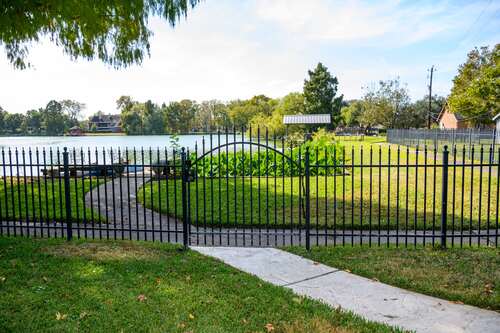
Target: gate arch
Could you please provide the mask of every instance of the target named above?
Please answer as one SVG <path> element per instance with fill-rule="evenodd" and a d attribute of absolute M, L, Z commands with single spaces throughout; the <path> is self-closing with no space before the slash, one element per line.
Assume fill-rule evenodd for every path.
<path fill-rule="evenodd" d="M 305 169 L 301 162 L 305 155 L 301 152 L 296 160 L 292 154 L 286 155 L 284 144 L 281 150 L 264 142 L 239 140 L 221 143 L 204 151 L 198 157 L 198 143 L 195 147 L 195 158 L 192 157 L 193 151 L 186 150 L 187 154 L 189 181 L 187 197 L 189 204 L 190 238 L 192 243 L 207 245 L 266 246 L 277 246 L 287 243 L 297 243 L 291 238 L 300 238 L 305 239 L 304 230 L 307 219 L 306 204 L 306 192 Z M 248 169 L 245 162 L 241 176 L 236 171 L 229 175 L 229 168 L 222 172 L 217 168 L 208 174 L 199 175 L 197 167 L 203 162 L 205 169 L 207 156 L 216 161 L 221 152 L 234 153 L 248 153 L 244 146 L 259 147 L 253 151 L 250 147 L 250 153 L 269 153 L 275 155 L 266 161 L 266 168 L 263 174 L 259 164 L 259 175 L 245 173 Z M 289 176 L 284 171 L 280 176 L 273 172 L 273 165 L 276 172 L 278 164 L 273 164 L 274 158 L 279 155 L 283 160 L 283 164 L 280 168 L 284 168 L 287 162 L 291 168 Z M 285 186 L 285 180 L 292 188 L 298 185 L 298 192 L 287 193 L 283 190 L 276 199 L 281 188 Z M 298 208 L 298 212 L 292 209 L 285 212 L 285 200 Z M 244 214 L 249 212 L 260 212 L 255 225 L 256 214 L 250 215 L 250 224 Z M 251 179 L 258 179 L 258 190 Z M 234 192 L 229 194 L 228 186 L 234 187 Z M 250 196 L 245 199 L 245 190 L 250 192 Z M 227 149 L 231 146 L 235 147 L 239 146 L 243 149 Z M 254 194 L 259 200 L 258 210 L 255 200 Z M 205 214 L 211 218 L 208 224 L 205 218 Z M 274 223 L 270 223 L 270 211 L 272 215 Z M 282 178 L 282 182 L 277 189 L 278 180 Z M 294 184 L 293 178 L 298 177 L 298 182 Z M 229 156 L 223 157 L 229 164 Z M 278 203 L 283 206 L 276 209 Z M 224 207 L 221 213 L 221 203 Z M 222 200 L 221 195 L 227 196 Z M 280 223 L 276 222 L 279 216 Z M 240 183 L 242 188 L 237 188 Z M 243 191 L 238 195 L 237 191 Z M 251 181 L 248 186 L 247 180 Z M 234 178 L 234 183 L 230 183 Z M 196 185 L 191 184 L 196 181 Z M 252 206 L 252 197 L 254 201 Z"/>

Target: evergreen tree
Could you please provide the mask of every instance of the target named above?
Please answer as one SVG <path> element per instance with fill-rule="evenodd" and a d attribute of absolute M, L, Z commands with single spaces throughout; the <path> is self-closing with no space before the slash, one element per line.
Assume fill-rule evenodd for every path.
<path fill-rule="evenodd" d="M 337 96 L 338 86 L 338 79 L 330 74 L 327 68 L 321 63 L 319 63 L 313 71 L 308 70 L 309 79 L 305 79 L 303 89 L 306 114 L 330 114 L 332 118 L 332 127 L 336 127 L 340 120 L 340 112 L 343 96 L 344 95 Z"/>

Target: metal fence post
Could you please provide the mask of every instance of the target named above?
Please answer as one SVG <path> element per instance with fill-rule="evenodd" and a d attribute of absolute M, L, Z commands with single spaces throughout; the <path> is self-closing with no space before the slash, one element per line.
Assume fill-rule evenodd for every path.
<path fill-rule="evenodd" d="M 443 152 L 443 158 L 442 181 L 442 190 L 441 188 L 442 193 L 441 216 L 441 247 L 446 249 L 447 233 L 447 218 L 448 210 L 447 212 L 448 196 L 448 163 L 449 155 L 448 146 L 445 145 Z"/>
<path fill-rule="evenodd" d="M 73 235 L 72 226 L 72 213 L 71 208 L 70 185 L 69 161 L 69 153 L 66 147 L 64 147 L 63 154 L 64 183 L 65 199 L 66 225 L 67 239 L 68 241 L 72 239 L 72 233 Z"/>
<path fill-rule="evenodd" d="M 186 250 L 189 245 L 189 234 L 188 211 L 188 205 L 187 188 L 189 179 L 188 173 L 189 171 L 187 165 L 187 161 L 186 154 L 184 146 L 181 150 L 181 167 L 182 177 L 181 175 L 182 181 L 182 213 L 183 219 L 182 217 L 183 229 L 183 245 Z"/>
<path fill-rule="evenodd" d="M 490 164 L 493 164 L 495 161 L 495 150 L 497 138 L 498 133 L 497 132 L 496 127 L 493 131 L 493 141 L 491 146 L 491 150 L 493 151 L 490 155 Z"/>
<path fill-rule="evenodd" d="M 305 153 L 305 194 L 304 192 L 305 200 L 305 218 L 306 236 L 305 234 L 306 240 L 306 250 L 310 251 L 310 158 L 309 149 L 307 146 Z"/>

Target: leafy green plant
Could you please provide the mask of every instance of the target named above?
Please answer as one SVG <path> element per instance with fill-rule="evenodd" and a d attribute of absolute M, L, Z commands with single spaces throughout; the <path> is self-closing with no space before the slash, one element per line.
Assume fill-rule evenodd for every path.
<path fill-rule="evenodd" d="M 337 166 L 345 163 L 345 150 L 339 143 L 335 141 L 333 135 L 323 130 L 321 130 L 314 134 L 312 140 L 293 148 L 284 149 L 278 148 L 253 147 L 252 152 L 247 151 L 227 152 L 223 151 L 198 159 L 194 153 L 189 156 L 192 165 L 196 175 L 205 177 L 232 176 L 259 176 L 264 175 L 289 176 L 298 176 L 304 173 L 306 152 L 309 152 L 310 166 L 318 165 L 323 166 L 318 168 L 312 167 L 310 169 L 311 174 L 328 175 L 338 174 L 342 170 Z"/>

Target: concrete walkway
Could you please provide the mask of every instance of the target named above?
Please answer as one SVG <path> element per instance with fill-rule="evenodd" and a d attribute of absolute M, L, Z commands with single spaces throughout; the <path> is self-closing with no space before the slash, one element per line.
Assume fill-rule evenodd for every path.
<path fill-rule="evenodd" d="M 418 332 L 448 332 L 452 333 L 469 332 L 496 333 L 500 332 L 500 313 L 481 309 L 472 306 L 462 305 L 394 287 L 339 270 L 277 249 L 269 248 L 200 247 L 192 247 L 192 249 L 204 254 L 218 259 L 238 269 L 256 276 L 275 285 L 292 289 L 295 293 L 320 300 L 334 307 L 341 307 L 367 319 Z"/>
<path fill-rule="evenodd" d="M 145 207 L 138 202 L 137 196 L 141 191 L 146 198 L 152 193 L 143 189 L 144 184 L 152 179 L 147 175 L 137 174 L 137 177 L 127 177 L 115 178 L 95 187 L 85 194 L 84 204 L 94 212 L 94 217 L 87 215 L 86 220 L 73 221 L 72 225 L 74 237 L 82 238 L 148 240 L 176 243 L 182 243 L 184 230 L 182 221 L 173 216 L 159 213 Z M 190 227 L 190 245 L 213 246 L 273 247 L 295 245 L 306 246 L 306 233 L 305 228 L 283 229 L 278 226 L 264 225 L 260 228 L 227 228 L 204 223 L 202 217 L 197 221 L 193 215 Z M 403 230 L 383 230 L 377 231 L 341 229 L 340 224 L 336 230 L 331 229 L 325 230 L 312 228 L 310 236 L 311 245 L 373 244 L 374 246 L 398 242 L 402 245 L 422 244 L 425 236 L 428 244 L 432 244 L 432 230 L 423 231 Z M 8 234 L 35 235 L 43 237 L 66 237 L 66 226 L 65 222 L 43 221 L 0 221 L 0 233 Z M 496 236 L 500 234 L 500 229 L 482 230 L 462 230 L 464 244 L 468 244 L 469 240 L 474 244 L 495 244 Z M 455 240 L 455 247 L 460 245 L 459 231 L 448 231 L 448 244 L 452 244 L 452 236 Z M 99 223 L 99 213 L 102 219 Z M 434 241 L 439 244 L 439 238 Z M 178 195 L 177 200 L 182 200 Z M 437 236 L 439 231 L 435 230 Z"/>

